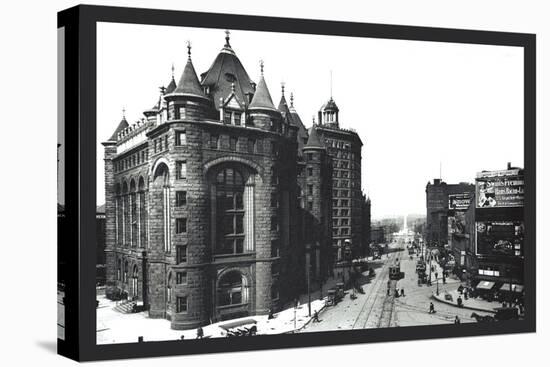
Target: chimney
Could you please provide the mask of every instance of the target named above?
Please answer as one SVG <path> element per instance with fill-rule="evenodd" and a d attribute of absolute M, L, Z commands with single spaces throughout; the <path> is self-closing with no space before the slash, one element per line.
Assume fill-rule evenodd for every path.
<path fill-rule="evenodd" d="M 507 169 L 510 170 L 512 168 L 511 163 L 512 162 L 507 162 Z"/>

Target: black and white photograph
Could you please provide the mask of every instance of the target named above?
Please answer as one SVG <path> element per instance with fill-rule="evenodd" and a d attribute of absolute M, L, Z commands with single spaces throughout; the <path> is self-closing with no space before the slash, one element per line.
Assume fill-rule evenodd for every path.
<path fill-rule="evenodd" d="M 419 326 L 495 323 L 521 320 L 533 311 L 525 307 L 524 250 L 524 51 L 521 47 L 223 29 L 112 23 L 97 24 L 97 169 L 96 344 L 241 337 Z"/>

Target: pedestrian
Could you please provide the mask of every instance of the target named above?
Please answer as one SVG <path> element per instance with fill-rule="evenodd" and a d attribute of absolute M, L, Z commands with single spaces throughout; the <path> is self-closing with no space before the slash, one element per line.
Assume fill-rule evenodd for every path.
<path fill-rule="evenodd" d="M 184 340 L 185 338 L 186 337 L 182 334 L 180 337 L 180 340 Z"/>
<path fill-rule="evenodd" d="M 400 290 L 400 294 L 403 298 L 405 296 L 404 289 L 405 288 L 401 288 Z"/>
<path fill-rule="evenodd" d="M 457 299 L 457 304 L 459 308 L 462 308 L 463 306 L 463 302 L 461 297 L 460 295 Z"/>
<path fill-rule="evenodd" d="M 318 315 L 318 311 L 316 311 L 318 310 L 314 311 L 313 320 L 313 322 L 317 322 L 317 323 L 321 321 L 319 320 Z"/>
<path fill-rule="evenodd" d="M 204 335 L 204 331 L 203 331 L 202 327 L 199 326 L 197 330 L 197 334 L 196 338 L 198 339 L 202 339 Z"/>
<path fill-rule="evenodd" d="M 435 272 L 435 279 L 438 279 L 438 272 Z"/>
<path fill-rule="evenodd" d="M 457 314 L 455 317 L 454 324 L 460 324 L 460 320 Z"/>
<path fill-rule="evenodd" d="M 268 320 L 270 320 L 274 318 L 273 314 L 273 310 L 271 309 L 269 309 L 268 318 Z"/>
<path fill-rule="evenodd" d="M 433 304 L 431 301 L 429 307 L 429 312 L 430 314 L 435 313 L 435 309 Z"/>
<path fill-rule="evenodd" d="M 466 289 L 464 292 L 464 299 L 467 300 L 468 300 L 468 293 Z"/>

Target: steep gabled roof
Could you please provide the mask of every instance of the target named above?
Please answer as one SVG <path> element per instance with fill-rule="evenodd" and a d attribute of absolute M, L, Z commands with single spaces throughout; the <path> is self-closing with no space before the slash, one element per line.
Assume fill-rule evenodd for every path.
<path fill-rule="evenodd" d="M 262 75 L 259 82 L 251 102 L 248 109 L 265 109 L 270 110 L 277 111 L 274 105 L 268 89 L 263 75 Z"/>
<path fill-rule="evenodd" d="M 322 142 L 317 133 L 317 129 L 313 126 L 312 126 L 309 131 L 309 137 L 307 143 L 304 148 L 305 149 L 326 149 L 326 145 Z"/>
<path fill-rule="evenodd" d="M 240 101 L 244 102 L 247 107 L 249 103 L 248 94 L 254 94 L 253 82 L 249 76 L 233 50 L 227 42 L 218 55 L 202 79 L 201 84 L 204 86 L 208 86 L 214 101 L 214 105 L 219 109 L 219 102 L 221 97 L 225 100 L 232 90 L 232 84 L 235 83 L 235 93 Z"/>
<path fill-rule="evenodd" d="M 118 126 L 108 141 L 117 141 L 118 134 L 129 126 L 129 125 L 124 115 Z"/>

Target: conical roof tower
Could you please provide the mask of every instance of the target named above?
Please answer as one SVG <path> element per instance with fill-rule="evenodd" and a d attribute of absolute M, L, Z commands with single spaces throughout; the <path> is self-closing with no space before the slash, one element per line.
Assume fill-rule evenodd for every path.
<path fill-rule="evenodd" d="M 325 150 L 326 148 L 325 144 L 322 142 L 318 135 L 317 130 L 315 126 L 312 126 L 309 131 L 309 137 L 304 149 L 320 149 Z"/>
<path fill-rule="evenodd" d="M 182 96 L 197 97 L 206 99 L 208 98 L 204 93 L 199 81 L 191 59 L 191 46 L 188 42 L 188 59 L 178 83 L 174 91 L 169 93 L 167 89 L 167 94 Z"/>
<path fill-rule="evenodd" d="M 248 109 L 261 109 L 274 111 L 278 111 L 274 105 L 265 80 L 263 72 L 263 62 L 260 63 L 261 69 L 261 77 L 251 102 Z"/>
<path fill-rule="evenodd" d="M 109 137 L 108 141 L 117 141 L 118 139 L 118 134 L 124 130 L 125 129 L 129 127 L 129 125 L 126 119 L 125 115 L 125 111 L 123 109 L 123 114 L 122 119 L 110 138 Z"/>

